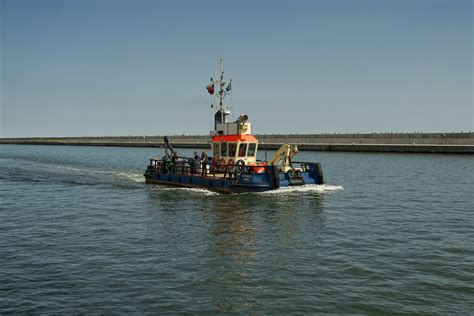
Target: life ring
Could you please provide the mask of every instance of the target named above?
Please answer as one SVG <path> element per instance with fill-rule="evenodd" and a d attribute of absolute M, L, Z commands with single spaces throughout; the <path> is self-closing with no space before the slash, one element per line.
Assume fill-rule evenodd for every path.
<path fill-rule="evenodd" d="M 239 165 L 243 166 L 241 167 L 245 166 L 245 161 L 241 159 L 240 159 L 234 164 Z"/>
<path fill-rule="evenodd" d="M 243 171 L 244 171 L 245 163 L 245 161 L 241 159 L 240 159 L 235 163 L 234 174 L 235 172 L 235 176 L 237 179 L 237 175 Z"/>
<path fill-rule="evenodd" d="M 217 170 L 221 172 L 225 170 L 225 167 L 226 163 L 224 158 L 220 158 L 217 163 Z"/>

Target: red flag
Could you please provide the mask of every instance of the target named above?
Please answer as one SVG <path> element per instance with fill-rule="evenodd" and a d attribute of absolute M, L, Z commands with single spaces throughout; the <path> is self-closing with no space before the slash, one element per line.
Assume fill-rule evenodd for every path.
<path fill-rule="evenodd" d="M 211 84 L 209 84 L 206 88 L 209 94 L 213 95 L 214 93 L 214 85 L 213 78 L 211 78 Z"/>

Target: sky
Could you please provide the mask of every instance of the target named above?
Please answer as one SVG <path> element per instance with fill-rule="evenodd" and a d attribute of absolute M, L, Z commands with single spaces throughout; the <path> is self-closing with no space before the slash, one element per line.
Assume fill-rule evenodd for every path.
<path fill-rule="evenodd" d="M 208 134 L 210 129 L 210 104 L 216 101 L 205 90 L 211 76 L 216 77 L 219 58 L 224 58 L 225 76 L 232 79 L 232 96 L 228 98 L 232 105 L 233 115 L 248 114 L 255 134 L 293 133 L 452 132 L 473 131 L 473 2 L 469 0 L 377 0 L 253 1 L 221 0 L 217 1 L 83 0 L 0 0 L 0 137 L 22 137 Z"/>

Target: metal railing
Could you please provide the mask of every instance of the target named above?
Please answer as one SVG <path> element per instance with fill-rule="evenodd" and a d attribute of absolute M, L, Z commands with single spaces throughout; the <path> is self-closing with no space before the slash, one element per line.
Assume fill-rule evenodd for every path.
<path fill-rule="evenodd" d="M 268 173 L 268 166 L 263 164 L 254 166 L 232 163 L 234 164 L 221 164 L 203 163 L 202 161 L 188 160 L 177 160 L 177 161 L 158 159 L 150 159 L 150 163 L 147 168 L 147 172 L 170 173 L 184 175 L 195 175 L 210 176 L 214 177 L 219 176 L 225 179 L 235 180 L 239 179 L 242 174 L 248 174 L 248 175 Z M 205 168 L 205 172 L 203 172 L 203 168 Z"/>

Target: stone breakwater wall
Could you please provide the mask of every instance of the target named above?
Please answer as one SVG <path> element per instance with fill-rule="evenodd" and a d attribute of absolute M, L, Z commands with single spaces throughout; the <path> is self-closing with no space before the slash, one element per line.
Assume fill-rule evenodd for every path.
<path fill-rule="evenodd" d="M 463 133 L 389 133 L 355 134 L 266 134 L 256 135 L 260 142 L 260 148 L 277 149 L 284 143 L 297 144 L 300 150 L 317 151 L 340 151 L 363 152 L 434 153 L 474 154 L 474 133 L 470 132 Z M 64 145 L 95 146 L 149 147 L 159 147 L 163 145 L 163 136 L 115 136 L 113 137 L 67 137 L 23 138 L 0 138 L 0 144 Z M 209 148 L 209 135 L 170 135 L 169 138 L 173 146 L 179 148 Z"/>

